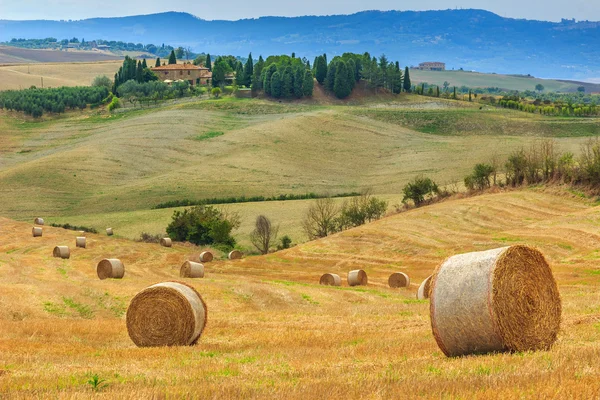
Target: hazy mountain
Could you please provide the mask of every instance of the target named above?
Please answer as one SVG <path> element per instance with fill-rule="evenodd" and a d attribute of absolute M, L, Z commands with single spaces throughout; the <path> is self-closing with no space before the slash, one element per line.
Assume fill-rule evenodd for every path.
<path fill-rule="evenodd" d="M 213 54 L 231 54 L 245 56 L 250 52 L 264 55 L 295 52 L 312 60 L 315 55 L 326 52 L 330 57 L 345 52 L 369 52 L 373 55 L 385 54 L 391 59 L 410 65 L 425 61 L 445 61 L 450 68 L 502 73 L 531 74 L 536 76 L 571 79 L 600 78 L 600 23 L 567 21 L 559 23 L 504 18 L 490 12 L 479 10 L 448 10 L 420 12 L 387 12 L 371 11 L 348 15 L 298 17 L 294 18 L 272 17 L 234 21 L 207 21 L 185 13 L 167 13 L 117 18 L 99 18 L 76 21 L 12 21 L 0 20 L 0 40 L 5 41 L 14 38 L 42 38 L 46 37 L 120 40 L 128 42 L 178 45 Z"/>

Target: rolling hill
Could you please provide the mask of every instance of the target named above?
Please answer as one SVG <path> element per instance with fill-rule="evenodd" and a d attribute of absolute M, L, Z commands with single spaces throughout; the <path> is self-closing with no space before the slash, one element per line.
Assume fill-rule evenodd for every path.
<path fill-rule="evenodd" d="M 245 56 L 250 52 L 262 55 L 295 53 L 311 58 L 319 54 L 340 55 L 345 52 L 368 52 L 377 56 L 383 53 L 404 65 L 413 65 L 433 59 L 446 62 L 449 68 L 513 74 L 531 74 L 539 77 L 586 80 L 600 77 L 600 56 L 598 47 L 593 45 L 600 39 L 600 23 L 567 21 L 557 23 L 503 18 L 487 11 L 470 9 L 420 12 L 370 11 L 351 15 L 313 16 L 291 18 L 267 17 L 235 21 L 207 21 L 185 13 L 168 13 L 117 18 L 99 18 L 76 21 L 14 21 L 0 20 L 0 40 L 7 41 L 13 38 L 39 38 L 46 37 L 99 39 L 160 44 L 167 43 L 213 54 L 231 54 Z"/>
<path fill-rule="evenodd" d="M 92 376 L 96 376 L 106 384 L 97 390 L 106 397 L 182 397 L 192 392 L 200 397 L 249 398 L 384 398 L 444 397 L 517 399 L 532 393 L 548 398 L 564 392 L 588 398 L 597 394 L 600 311 L 597 306 L 600 275 L 597 267 L 600 211 L 594 204 L 564 191 L 539 189 L 487 195 L 442 203 L 405 213 L 283 252 L 236 261 L 217 261 L 206 265 L 206 279 L 188 281 L 202 294 L 208 305 L 208 325 L 196 348 L 136 348 L 126 334 L 124 314 L 131 297 L 153 282 L 178 279 L 178 268 L 184 260 L 197 257 L 201 249 L 179 245 L 171 249 L 98 235 L 88 235 L 89 249 L 74 249 L 70 260 L 51 258 L 53 245 L 73 245 L 77 233 L 45 226 L 43 238 L 31 238 L 31 224 L 0 218 L 0 322 L 0 395 L 7 398 L 32 396 L 83 398 L 93 395 Z M 521 243 L 537 246 L 547 257 L 557 278 L 563 301 L 563 321 L 558 343 L 548 352 L 485 355 L 447 359 L 437 347 L 429 325 L 428 302 L 414 300 L 417 285 L 448 255 Z M 344 274 L 355 267 L 367 270 L 369 286 L 332 288 L 318 286 L 318 277 L 324 272 Z M 125 279 L 118 281 L 99 281 L 95 275 L 95 263 L 107 256 L 120 258 L 126 265 Z M 408 273 L 414 282 L 409 289 L 395 290 L 386 287 L 387 277 L 396 270 Z"/>

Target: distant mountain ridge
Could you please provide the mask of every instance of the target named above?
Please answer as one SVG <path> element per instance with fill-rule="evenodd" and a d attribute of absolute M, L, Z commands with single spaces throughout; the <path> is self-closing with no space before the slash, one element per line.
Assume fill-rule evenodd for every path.
<path fill-rule="evenodd" d="M 0 41 L 7 41 L 13 38 L 76 38 L 114 40 L 190 47 L 196 51 L 245 56 L 251 51 L 255 56 L 295 52 L 299 56 L 305 56 L 312 60 L 315 55 L 326 53 L 331 57 L 346 52 L 362 53 L 367 51 L 376 56 L 385 53 L 391 60 L 399 60 L 402 65 L 414 65 L 424 61 L 444 61 L 450 68 L 510 74 L 530 74 L 541 77 L 582 80 L 600 78 L 600 22 L 562 20 L 561 23 L 504 18 L 488 11 L 468 9 L 423 12 L 367 11 L 349 15 L 286 17 L 266 17 L 233 21 L 207 21 L 189 14 L 176 12 L 116 18 L 96 18 L 77 21 L 14 21 L 0 20 Z"/>

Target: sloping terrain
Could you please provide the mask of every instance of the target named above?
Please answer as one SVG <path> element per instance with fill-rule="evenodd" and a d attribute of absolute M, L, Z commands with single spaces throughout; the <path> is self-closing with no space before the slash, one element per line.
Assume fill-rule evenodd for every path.
<path fill-rule="evenodd" d="M 4 398 L 57 397 L 62 398 L 88 398 L 95 392 L 88 381 L 95 374 L 108 385 L 99 391 L 105 396 L 124 398 L 193 396 L 227 398 L 392 398 L 439 397 L 476 398 L 571 397 L 591 398 L 599 392 L 597 356 L 600 352 L 600 274 L 597 266 L 600 218 L 600 209 L 590 202 L 562 191 L 525 190 L 449 201 L 390 217 L 368 225 L 266 257 L 252 257 L 239 261 L 216 261 L 207 265 L 206 279 L 190 281 L 204 297 L 209 307 L 209 323 L 197 347 L 188 348 L 137 349 L 128 338 L 123 315 L 132 296 L 151 283 L 178 278 L 178 268 L 186 259 L 196 257 L 202 249 L 180 245 L 170 249 L 101 235 L 88 235 L 89 249 L 74 249 L 75 232 L 45 226 L 43 238 L 31 238 L 31 224 L 0 218 L 0 394 Z M 547 257 L 556 275 L 563 299 L 563 322 L 559 340 L 550 352 L 489 355 L 448 359 L 439 351 L 430 332 L 427 302 L 413 300 L 417 286 L 443 259 L 452 254 L 522 243 L 537 246 Z M 125 279 L 118 281 L 99 281 L 95 275 L 95 264 L 104 257 L 119 257 L 126 265 Z M 350 288 L 345 284 L 345 273 L 354 268 L 364 268 L 370 276 L 368 287 Z M 408 273 L 414 281 L 410 289 L 393 290 L 386 287 L 387 277 L 396 270 Z M 317 282 L 323 272 L 335 272 L 344 276 L 343 288 L 320 287 Z M 54 245 L 71 245 L 72 258 L 65 261 L 50 257 Z"/>
<path fill-rule="evenodd" d="M 0 46 L 0 64 L 17 63 L 61 63 L 84 62 L 96 62 L 121 60 L 122 58 L 117 56 L 95 51 L 69 50 L 46 50 L 28 49 L 9 46 Z"/>

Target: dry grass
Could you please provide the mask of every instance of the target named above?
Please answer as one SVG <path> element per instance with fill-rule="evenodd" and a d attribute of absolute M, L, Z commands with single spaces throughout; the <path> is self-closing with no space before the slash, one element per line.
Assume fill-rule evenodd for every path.
<path fill-rule="evenodd" d="M 29 88 L 31 86 L 42 87 L 42 78 L 43 80 L 43 87 L 80 86 L 89 86 L 97 75 L 105 75 L 112 79 L 122 63 L 121 61 L 107 61 L 88 63 L 83 62 L 71 63 L 38 63 L 26 64 L 4 65 L 0 66 L 0 90 L 13 90 Z"/>
<path fill-rule="evenodd" d="M 106 396 L 122 398 L 198 396 L 204 398 L 445 398 L 591 398 L 599 396 L 597 357 L 600 352 L 600 275 L 597 267 L 600 211 L 591 204 L 568 194 L 525 191 L 490 195 L 443 203 L 402 214 L 280 253 L 236 261 L 217 261 L 206 266 L 206 279 L 193 283 L 210 307 L 209 323 L 197 347 L 138 349 L 128 338 L 123 315 L 126 305 L 137 292 L 154 283 L 175 278 L 183 261 L 200 253 L 198 249 L 178 245 L 168 248 L 98 235 L 88 235 L 88 249 L 74 249 L 70 261 L 51 258 L 53 242 L 71 243 L 77 232 L 47 227 L 42 238 L 31 238 L 29 224 L 0 218 L 0 337 L 0 398 L 89 398 L 94 392 L 88 381 L 95 373 L 108 384 L 99 390 Z M 461 252 L 494 248 L 506 243 L 526 243 L 540 248 L 553 268 L 563 298 L 564 320 L 557 344 L 550 352 L 503 354 L 451 359 L 444 357 L 431 335 L 427 302 L 414 301 L 417 284 L 402 290 L 387 288 L 389 272 L 406 271 L 418 284 L 446 256 Z M 369 274 L 369 286 L 357 288 L 328 288 L 317 284 L 323 270 L 344 276 L 349 270 L 361 268 Z M 93 267 L 106 256 L 122 258 L 128 269 L 124 280 L 98 281 Z"/>

